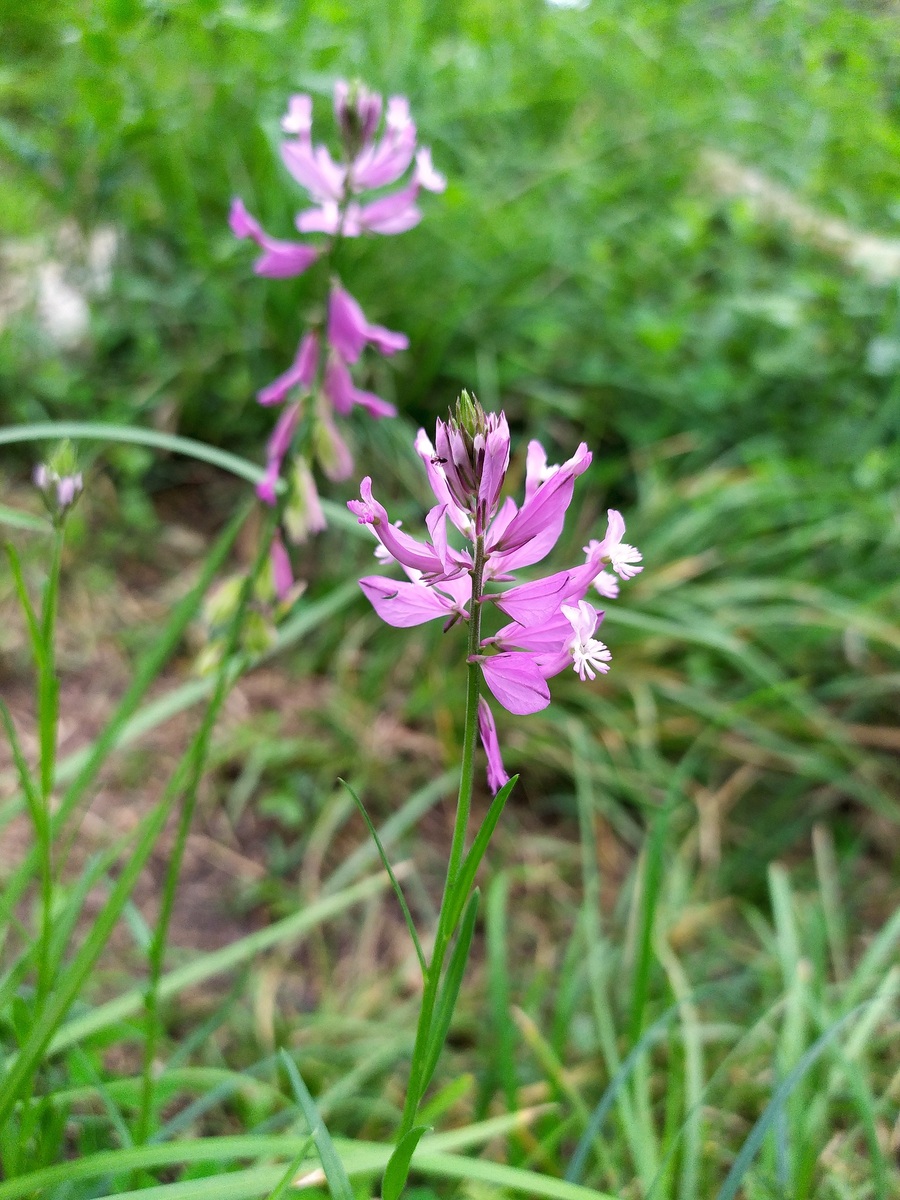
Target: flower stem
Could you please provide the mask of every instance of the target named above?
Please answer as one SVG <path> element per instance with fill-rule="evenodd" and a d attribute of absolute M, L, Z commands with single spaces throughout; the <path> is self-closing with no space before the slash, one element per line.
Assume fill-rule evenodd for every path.
<path fill-rule="evenodd" d="M 56 749 L 58 730 L 58 682 L 55 657 L 55 634 L 64 533 L 64 521 L 59 521 L 54 534 L 49 571 L 44 593 L 40 626 L 42 653 L 38 668 L 38 700 L 40 755 L 40 803 L 36 813 L 35 832 L 39 858 L 41 905 L 41 922 L 38 951 L 37 988 L 36 1002 L 39 1011 L 52 986 L 50 952 L 52 933 L 53 885 L 53 852 L 51 831 L 52 797 L 55 780 Z"/>
<path fill-rule="evenodd" d="M 459 791 L 447 872 L 431 960 L 425 975 L 425 984 L 414 1044 L 406 1099 L 397 1138 L 398 1143 L 413 1128 L 420 1103 L 430 1080 L 424 1077 L 429 1056 L 431 1035 L 445 958 L 456 929 L 453 913 L 461 914 L 464 906 L 456 895 L 457 880 L 462 862 L 472 798 L 480 687 L 480 667 L 476 661 L 467 663 L 468 674 L 463 749 Z M 476 543 L 475 561 L 472 570 L 472 592 L 470 609 L 468 655 L 470 660 L 480 649 L 481 603 L 485 557 L 483 536 L 479 536 Z"/>

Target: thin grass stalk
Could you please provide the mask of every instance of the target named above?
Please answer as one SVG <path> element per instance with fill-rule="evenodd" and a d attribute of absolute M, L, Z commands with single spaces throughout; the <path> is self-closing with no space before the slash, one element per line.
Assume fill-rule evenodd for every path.
<path fill-rule="evenodd" d="M 135 1141 L 142 1145 L 149 1136 L 154 1097 L 153 1065 L 160 1032 L 159 1009 L 159 989 L 177 885 L 202 777 L 209 751 L 213 722 L 205 720 L 192 747 L 188 781 L 184 791 L 173 850 L 170 857 L 163 887 L 160 911 L 149 949 L 149 980 L 145 998 L 146 1024 L 143 1059 L 143 1080 L 141 1104 Z M 269 547 L 278 518 L 278 509 L 271 509 L 261 533 L 257 556 L 242 585 L 237 606 L 230 624 L 209 709 L 217 712 L 238 675 L 233 660 L 238 648 L 247 608 L 255 586 L 268 560 Z"/>
<path fill-rule="evenodd" d="M 44 593 L 40 626 L 43 654 L 36 664 L 38 671 L 38 705 L 40 760 L 39 804 L 35 810 L 35 835 L 39 866 L 41 909 L 37 975 L 36 1011 L 40 1010 L 52 986 L 50 950 L 52 938 L 53 906 L 53 848 L 51 832 L 52 797 L 55 781 L 59 685 L 56 673 L 55 635 L 64 533 L 64 522 L 60 520 L 53 536 L 49 571 Z"/>

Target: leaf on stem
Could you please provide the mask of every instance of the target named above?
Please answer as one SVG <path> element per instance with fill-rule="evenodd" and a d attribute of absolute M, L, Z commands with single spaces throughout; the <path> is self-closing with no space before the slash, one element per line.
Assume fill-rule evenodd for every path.
<path fill-rule="evenodd" d="M 411 1159 L 422 1136 L 427 1132 L 429 1127 L 425 1125 L 419 1125 L 410 1130 L 401 1140 L 395 1148 L 385 1169 L 381 1190 L 381 1200 L 399 1200 L 409 1175 Z"/>
<path fill-rule="evenodd" d="M 339 780 L 351 795 L 359 810 L 376 845 L 383 865 L 388 875 L 395 894 L 401 907 L 409 933 L 412 938 L 423 976 L 427 970 L 427 964 L 415 926 L 401 887 L 392 869 L 377 831 L 362 802 L 352 787 L 345 780 Z"/>

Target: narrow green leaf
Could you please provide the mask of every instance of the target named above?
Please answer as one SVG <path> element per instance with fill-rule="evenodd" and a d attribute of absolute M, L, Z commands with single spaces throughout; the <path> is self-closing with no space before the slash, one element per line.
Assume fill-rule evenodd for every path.
<path fill-rule="evenodd" d="M 26 797 L 28 808 L 34 822 L 39 822 L 41 818 L 41 804 L 39 795 L 22 749 L 12 717 L 4 701 L 0 698 L 0 717 L 13 755 L 13 759 L 22 789 Z"/>
<path fill-rule="evenodd" d="M 5 549 L 11 568 L 15 589 L 19 603 L 25 617 L 34 661 L 39 668 L 44 659 L 44 646 L 38 618 L 29 596 L 17 550 L 8 542 Z"/>
<path fill-rule="evenodd" d="M 278 1184 L 270 1193 L 266 1200 L 281 1200 L 293 1186 L 294 1180 L 313 1143 L 311 1134 L 301 1148 L 291 1161 Z"/>
<path fill-rule="evenodd" d="M 430 1036 L 425 1053 L 425 1065 L 421 1078 L 420 1100 L 430 1082 L 435 1070 L 448 1033 L 468 958 L 476 922 L 480 894 L 477 889 L 471 896 L 462 919 L 459 933 L 447 969 L 440 995 L 437 1002 Z"/>
<path fill-rule="evenodd" d="M 478 869 L 508 799 L 519 777 L 517 774 L 496 794 L 468 853 L 463 861 L 456 879 L 453 883 L 453 917 L 449 926 L 451 930 L 455 928 L 466 903 Z"/>
<path fill-rule="evenodd" d="M 320 1115 L 317 1106 L 293 1060 L 286 1051 L 282 1049 L 280 1057 L 289 1077 L 293 1090 L 308 1123 L 312 1137 L 316 1145 L 333 1200 L 354 1200 L 353 1191 L 342 1160 Z"/>
<path fill-rule="evenodd" d="M 287 941 L 298 939 L 325 920 L 372 896 L 385 887 L 384 877 L 379 874 L 313 904 L 264 929 L 255 932 L 220 949 L 201 956 L 163 976 L 159 988 L 159 999 L 163 1000 L 243 964 L 269 948 Z M 141 1011 L 144 1000 L 144 988 L 136 988 L 63 1025 L 50 1043 L 48 1054 L 55 1053 L 99 1031 L 107 1028 Z"/>
<path fill-rule="evenodd" d="M 46 533 L 52 532 L 52 526 L 48 520 L 24 511 L 0 504 L 0 524 L 35 532 Z"/>
<path fill-rule="evenodd" d="M 862 1003 L 826 1030 L 800 1059 L 794 1068 L 781 1082 L 745 1141 L 717 1195 L 716 1200 L 735 1200 L 745 1175 L 768 1132 L 782 1112 L 785 1104 L 797 1085 L 802 1081 L 809 1070 L 842 1029 L 867 1006 Z"/>
<path fill-rule="evenodd" d="M 400 906 L 418 958 L 423 977 L 427 970 L 427 964 L 410 911 L 401 887 L 394 873 L 376 829 L 363 804 L 353 788 L 345 780 L 339 780 L 350 794 L 357 806 L 375 843 L 383 865 L 389 877 L 393 889 Z"/>
<path fill-rule="evenodd" d="M 429 1126 L 421 1125 L 415 1127 L 408 1132 L 394 1150 L 385 1169 L 381 1190 L 381 1200 L 399 1200 L 409 1175 L 411 1160 L 421 1138 L 428 1130 Z"/>

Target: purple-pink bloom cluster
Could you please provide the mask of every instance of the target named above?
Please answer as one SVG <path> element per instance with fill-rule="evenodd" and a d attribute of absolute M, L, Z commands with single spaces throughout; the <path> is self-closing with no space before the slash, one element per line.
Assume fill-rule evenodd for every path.
<path fill-rule="evenodd" d="M 326 235 L 319 243 L 278 239 L 268 234 L 237 197 L 231 202 L 230 225 L 235 237 L 253 240 L 261 251 L 254 268 L 257 274 L 272 278 L 288 278 L 302 274 L 320 258 L 327 257 L 336 241 L 366 233 L 390 235 L 408 231 L 422 219 L 417 202 L 420 191 L 444 191 L 446 180 L 433 167 L 429 148 L 418 146 L 416 128 L 404 96 L 388 99 L 382 133 L 382 97 L 361 86 L 338 81 L 334 93 L 334 109 L 343 154 L 337 161 L 325 145 L 312 143 L 312 97 L 302 94 L 292 96 L 281 124 L 285 135 L 280 156 L 291 175 L 309 193 L 314 205 L 298 213 L 295 224 L 302 235 Z M 332 418 L 333 412 L 345 417 L 357 405 L 376 418 L 395 415 L 395 407 L 374 393 L 357 387 L 350 371 L 368 345 L 384 356 L 407 348 L 407 336 L 370 323 L 354 298 L 333 275 L 329 281 L 325 319 L 302 335 L 293 363 L 256 395 L 261 405 L 279 405 L 298 392 L 300 396 L 282 412 L 268 443 L 266 473 L 257 490 L 261 499 L 273 506 L 281 470 L 300 422 L 306 397 L 314 393 L 312 449 L 328 478 L 345 479 L 352 470 L 352 457 Z M 307 471 L 304 507 L 312 513 L 312 523 L 294 522 L 301 538 L 323 520 L 318 501 L 308 494 L 314 480 Z"/>
<path fill-rule="evenodd" d="M 604 615 L 586 598 L 592 584 L 601 595 L 611 595 L 610 579 L 629 579 L 641 571 L 639 551 L 624 542 L 625 522 L 616 510 L 609 510 L 606 536 L 587 545 L 583 564 L 520 584 L 515 573 L 544 559 L 558 542 L 576 482 L 593 458 L 583 442 L 567 462 L 552 466 L 538 441 L 528 444 L 524 503 L 520 506 L 510 497 L 500 498 L 510 459 L 510 435 L 504 414 L 487 414 L 464 393 L 454 418 L 438 422 L 434 445 L 421 429 L 415 443 L 437 502 L 425 517 L 429 538 L 418 540 L 392 524 L 384 507 L 373 496 L 370 478 L 362 479 L 360 500 L 348 502 L 360 523 L 370 524 L 380 544 L 376 554 L 382 561 L 399 563 L 408 578 L 402 582 L 377 574 L 360 579 L 361 588 L 381 617 L 390 625 L 409 627 L 439 618 L 447 627 L 471 619 L 476 604 L 482 614 L 492 606 L 508 620 L 496 631 L 481 638 L 474 658 L 492 695 L 508 711 L 522 715 L 539 711 L 551 702 L 547 680 L 571 666 L 583 681 L 609 671 L 610 651 L 594 636 Z M 505 777 L 492 715 L 486 703 L 479 708 L 480 737 L 488 754 L 490 786 Z"/>

